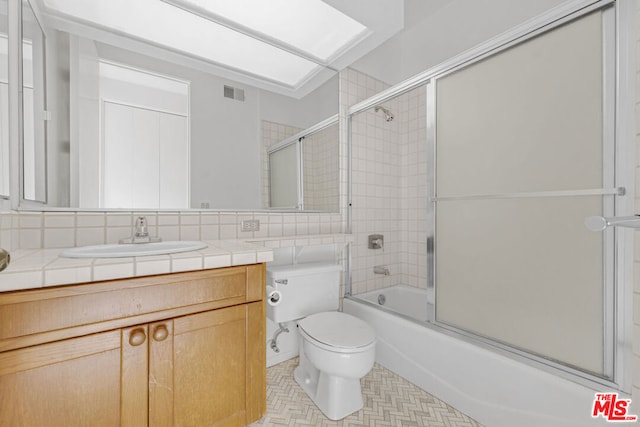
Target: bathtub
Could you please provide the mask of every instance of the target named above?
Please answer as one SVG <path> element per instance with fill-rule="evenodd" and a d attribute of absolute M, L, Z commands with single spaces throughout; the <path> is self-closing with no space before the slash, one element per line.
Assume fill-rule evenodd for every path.
<path fill-rule="evenodd" d="M 378 306 L 383 309 L 410 317 L 416 320 L 426 322 L 430 311 L 433 310 L 433 305 L 429 303 L 428 295 L 426 290 L 403 284 L 399 284 L 384 289 L 371 291 L 357 295 L 357 298 Z"/>
<path fill-rule="evenodd" d="M 395 286 L 343 299 L 343 310 L 364 320 L 375 329 L 377 336 L 376 361 L 388 369 L 403 377 L 488 427 L 577 427 L 609 425 L 602 417 L 592 418 L 591 413 L 596 392 L 613 391 L 604 389 L 594 390 L 496 352 L 476 345 L 421 321 L 410 319 L 406 315 L 425 320 L 428 312 L 422 307 L 427 306 L 428 297 L 426 291 L 403 285 Z M 377 298 L 384 294 L 385 303 L 379 307 Z M 403 317 L 393 312 L 398 311 Z"/>

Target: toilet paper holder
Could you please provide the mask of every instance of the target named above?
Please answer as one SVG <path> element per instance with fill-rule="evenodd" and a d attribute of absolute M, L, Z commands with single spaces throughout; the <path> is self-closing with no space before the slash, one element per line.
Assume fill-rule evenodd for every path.
<path fill-rule="evenodd" d="M 267 286 L 266 289 L 266 294 L 267 304 L 274 306 L 278 305 L 281 302 L 282 296 L 281 292 L 275 287 L 271 286 Z"/>
<path fill-rule="evenodd" d="M 275 305 L 279 303 L 281 298 L 281 294 L 278 292 L 273 292 L 268 295 L 269 300 L 269 304 L 270 303 L 273 305 Z"/>

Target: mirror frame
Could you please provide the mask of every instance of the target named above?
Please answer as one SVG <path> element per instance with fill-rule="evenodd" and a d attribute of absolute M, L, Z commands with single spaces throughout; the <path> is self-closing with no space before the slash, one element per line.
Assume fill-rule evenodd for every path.
<path fill-rule="evenodd" d="M 7 70 L 6 68 L 7 76 L 7 116 L 6 120 L 7 124 L 7 136 L 6 145 L 7 153 L 6 164 L 0 164 L 0 168 L 7 168 L 8 173 L 7 176 L 8 181 L 5 183 L 7 187 L 7 194 L 0 193 L 0 208 L 4 205 L 5 201 L 10 202 L 12 191 L 11 186 L 12 180 L 12 164 L 13 162 L 11 158 L 12 151 L 11 146 L 11 123 L 12 109 L 10 104 L 11 92 L 11 84 L 13 80 L 9 77 L 11 73 L 10 61 L 9 58 L 12 51 L 11 40 L 13 40 L 11 33 L 12 33 L 11 24 L 13 20 L 10 17 L 11 7 L 8 0 L 4 0 L 3 3 L 6 8 L 5 22 L 7 31 Z"/>
<path fill-rule="evenodd" d="M 29 0 L 21 0 L 19 27 L 20 34 L 19 39 L 19 56 L 17 60 L 19 68 L 19 79 L 18 83 L 20 107 L 18 111 L 20 115 L 18 149 L 19 161 L 18 165 L 19 169 L 19 200 L 20 206 L 40 206 L 44 208 L 48 201 L 48 188 L 47 184 L 48 178 L 47 172 L 48 168 L 47 163 L 48 154 L 47 137 L 47 121 L 45 117 L 47 113 L 47 109 L 46 52 L 46 43 L 47 35 L 43 24 L 43 16 L 38 7 L 36 2 Z M 42 142 L 44 161 L 44 168 L 43 175 L 44 179 L 43 200 L 33 200 L 25 198 L 24 150 L 25 142 L 25 125 L 24 80 L 24 57 L 23 53 L 24 45 L 24 7 L 29 7 L 34 16 L 35 22 L 40 30 L 43 48 L 42 53 L 42 73 L 41 77 L 43 86 L 42 90 L 43 122 Z M 36 124 L 37 115 L 34 112 L 34 128 Z M 33 79 L 35 87 L 36 77 L 34 74 Z M 34 98 L 33 107 L 37 105 Z M 34 96 L 36 93 L 34 86 Z"/>

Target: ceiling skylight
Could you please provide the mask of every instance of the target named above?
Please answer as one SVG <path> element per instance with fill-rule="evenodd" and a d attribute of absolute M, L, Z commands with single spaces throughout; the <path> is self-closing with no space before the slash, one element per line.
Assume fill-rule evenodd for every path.
<path fill-rule="evenodd" d="M 46 6 L 62 14 L 146 41 L 195 56 L 214 63 L 293 87 L 300 84 L 321 67 L 314 62 L 199 16 L 159 0 L 44 0 Z M 334 46 L 313 51 L 313 56 L 323 54 L 337 48 Z M 312 44 L 317 41 L 310 37 L 299 35 L 299 39 Z M 323 21 L 327 29 L 341 26 L 333 21 L 330 25 Z M 315 17 L 302 23 L 304 28 L 319 17 Z M 235 4 L 239 0 L 227 0 L 226 3 Z M 272 5 L 277 2 L 265 1 L 261 3 Z M 235 15 L 229 10 L 229 19 Z M 261 16 L 264 21 L 272 19 Z M 307 7 L 307 0 L 303 4 Z"/>
<path fill-rule="evenodd" d="M 164 1 L 207 13 L 256 32 L 276 40 L 323 61 L 327 61 L 334 55 L 351 44 L 366 33 L 367 28 L 357 21 L 320 0 L 168 0 Z"/>
<path fill-rule="evenodd" d="M 297 98 L 304 97 L 321 86 L 341 70 L 379 46 L 404 27 L 404 0 L 28 0 L 37 4 L 47 27 L 97 42 L 96 47 L 115 46 L 136 53 L 194 69 L 258 88 Z"/>

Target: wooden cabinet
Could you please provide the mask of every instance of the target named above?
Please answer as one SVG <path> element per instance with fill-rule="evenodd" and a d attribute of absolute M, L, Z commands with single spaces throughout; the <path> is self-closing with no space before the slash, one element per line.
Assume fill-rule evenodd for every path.
<path fill-rule="evenodd" d="M 0 425 L 41 426 L 243 426 L 260 418 L 265 410 L 265 346 L 264 265 L 254 265 L 213 270 L 0 294 L 0 350 L 0 404 Z"/>

